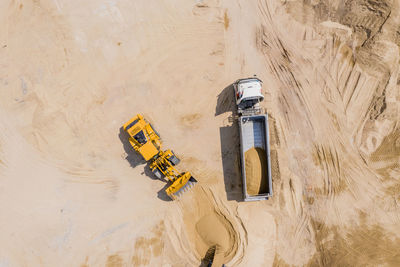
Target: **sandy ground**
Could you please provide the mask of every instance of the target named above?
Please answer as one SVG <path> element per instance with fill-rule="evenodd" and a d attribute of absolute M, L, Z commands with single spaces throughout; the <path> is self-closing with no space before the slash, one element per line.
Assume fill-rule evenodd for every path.
<path fill-rule="evenodd" d="M 199 266 L 214 238 L 220 238 L 217 248 L 218 258 L 229 266 L 398 266 L 400 262 L 400 125 L 399 44 L 400 7 L 398 1 L 327 1 L 224 0 L 194 1 L 179 0 L 165 1 L 89 0 L 85 1 L 49 0 L 3 0 L 0 6 L 0 266 Z M 264 107 L 270 117 L 271 147 L 274 197 L 267 201 L 245 203 L 241 201 L 237 125 L 231 120 L 234 107 L 230 84 L 237 79 L 257 74 L 264 82 Z M 199 182 L 197 187 L 177 201 L 169 201 L 164 192 L 165 182 L 155 179 L 130 147 L 120 127 L 136 113 L 142 113 L 154 124 L 166 147 L 173 149 L 182 160 L 180 168 L 192 172 Z M 219 234 L 214 236 L 212 224 Z"/>

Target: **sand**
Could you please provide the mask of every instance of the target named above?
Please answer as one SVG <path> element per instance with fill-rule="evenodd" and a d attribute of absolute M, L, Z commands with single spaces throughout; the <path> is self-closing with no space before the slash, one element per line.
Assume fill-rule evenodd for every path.
<path fill-rule="evenodd" d="M 201 238 L 204 243 L 211 248 L 215 248 L 215 255 L 213 258 L 213 263 L 216 266 L 221 266 L 224 261 L 224 256 L 225 252 L 229 249 L 230 238 L 229 233 L 225 227 L 225 226 L 215 214 L 208 214 L 200 219 L 196 224 L 196 230 L 198 234 Z"/>
<path fill-rule="evenodd" d="M 197 222 L 196 227 L 197 232 L 201 237 L 204 242 L 209 246 L 218 246 L 224 251 L 226 250 L 229 244 L 229 235 L 223 224 L 220 221 L 214 214 L 210 214 L 203 217 Z"/>
<path fill-rule="evenodd" d="M 399 265 L 400 229 L 399 185 L 400 181 L 399 127 L 400 123 L 399 42 L 400 9 L 398 1 L 355 1 L 197 0 L 146 1 L 142 0 L 44 0 L 36 1 L 0 0 L 0 229 L 0 266 L 199 266 L 211 245 L 208 231 L 198 232 L 196 228 L 204 218 L 219 218 L 211 224 L 222 225 L 230 237 L 226 251 L 218 255 L 227 266 L 332 266 Z M 237 79 L 254 75 L 263 80 L 265 99 L 261 106 L 269 113 L 271 140 L 271 161 L 274 196 L 267 201 L 243 203 L 240 175 L 238 126 L 232 118 L 234 106 L 230 84 Z M 128 147 L 119 128 L 136 113 L 141 113 L 150 120 L 162 137 L 165 147 L 172 148 L 182 160 L 179 166 L 193 174 L 202 189 L 178 201 L 167 201 L 163 189 L 165 182 L 151 179 L 144 164 Z"/>
<path fill-rule="evenodd" d="M 241 220 L 235 217 L 230 208 L 209 189 L 199 185 L 189 193 L 184 196 L 179 202 L 180 207 L 183 214 L 183 220 L 187 237 L 191 245 L 187 247 L 180 236 L 181 242 L 180 246 L 184 254 L 189 258 L 200 260 L 207 263 L 213 258 L 213 264 L 221 265 L 229 262 L 233 264 L 240 262 L 243 256 L 243 251 L 246 245 L 246 234 L 242 226 Z M 195 262 L 190 263 L 195 265 Z"/>
<path fill-rule="evenodd" d="M 245 152 L 245 161 L 246 179 L 247 193 L 250 195 L 256 195 L 266 193 L 268 192 L 268 185 L 267 180 L 268 182 L 267 164 L 265 150 L 261 148 L 254 148 L 254 147 Z"/>

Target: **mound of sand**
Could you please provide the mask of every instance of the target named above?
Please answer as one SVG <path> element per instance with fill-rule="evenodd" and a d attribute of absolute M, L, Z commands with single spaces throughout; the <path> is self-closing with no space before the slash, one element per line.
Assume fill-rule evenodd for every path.
<path fill-rule="evenodd" d="M 215 247 L 215 254 L 213 262 L 214 266 L 220 266 L 223 264 L 225 253 L 230 247 L 230 241 L 231 237 L 224 223 L 218 217 L 214 212 L 203 217 L 197 222 L 196 226 L 196 230 L 198 234 L 201 238 L 204 243 L 211 248 L 211 247 Z"/>
<path fill-rule="evenodd" d="M 229 244 L 229 238 L 230 240 L 229 234 L 223 223 L 221 221 L 215 214 L 208 214 L 199 220 L 196 225 L 196 229 L 198 233 L 206 244 L 210 246 L 218 246 L 224 249 L 228 248 Z"/>
<path fill-rule="evenodd" d="M 190 191 L 185 194 L 179 201 L 183 214 L 183 220 L 185 227 L 185 233 L 191 246 L 184 242 L 181 234 L 175 238 L 174 234 L 170 235 L 170 240 L 175 240 L 174 244 L 181 255 L 185 255 L 186 259 L 190 259 L 190 266 L 198 265 L 200 261 L 208 264 L 211 259 L 213 260 L 213 266 L 220 266 L 225 263 L 235 266 L 242 260 L 247 238 L 241 223 L 231 213 L 215 196 L 211 190 L 205 189 L 199 184 Z M 173 233 L 173 230 L 168 233 Z"/>
<path fill-rule="evenodd" d="M 265 150 L 261 148 L 256 148 L 254 147 L 245 152 L 246 181 L 247 185 L 247 191 L 249 195 L 256 195 L 268 192 L 267 175 L 267 164 Z"/>

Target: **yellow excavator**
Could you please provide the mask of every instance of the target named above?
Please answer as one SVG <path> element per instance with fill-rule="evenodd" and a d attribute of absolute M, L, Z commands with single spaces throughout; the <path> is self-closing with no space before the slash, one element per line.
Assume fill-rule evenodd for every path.
<path fill-rule="evenodd" d="M 173 151 L 169 149 L 164 151 L 161 148 L 162 144 L 160 136 L 154 129 L 150 123 L 146 121 L 142 115 L 138 114 L 122 126 L 123 128 L 129 135 L 129 141 L 133 148 L 142 155 L 142 156 L 149 164 L 150 169 L 157 178 L 162 179 L 164 175 L 172 184 L 165 190 L 167 195 L 172 199 L 176 199 L 179 197 L 185 192 L 191 189 L 197 181 L 191 174 L 190 172 L 178 172 L 175 167 L 180 161 L 176 156 Z"/>

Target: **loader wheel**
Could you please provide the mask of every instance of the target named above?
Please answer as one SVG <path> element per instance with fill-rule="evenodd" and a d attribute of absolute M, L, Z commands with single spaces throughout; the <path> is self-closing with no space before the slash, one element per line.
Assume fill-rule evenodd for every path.
<path fill-rule="evenodd" d="M 152 172 L 158 179 L 162 179 L 162 175 L 163 176 L 161 172 L 156 168 L 152 170 Z"/>
<path fill-rule="evenodd" d="M 178 165 L 180 163 L 180 159 L 178 158 L 174 155 L 172 155 L 169 159 L 168 157 L 168 161 L 170 161 L 170 163 L 174 166 Z"/>

